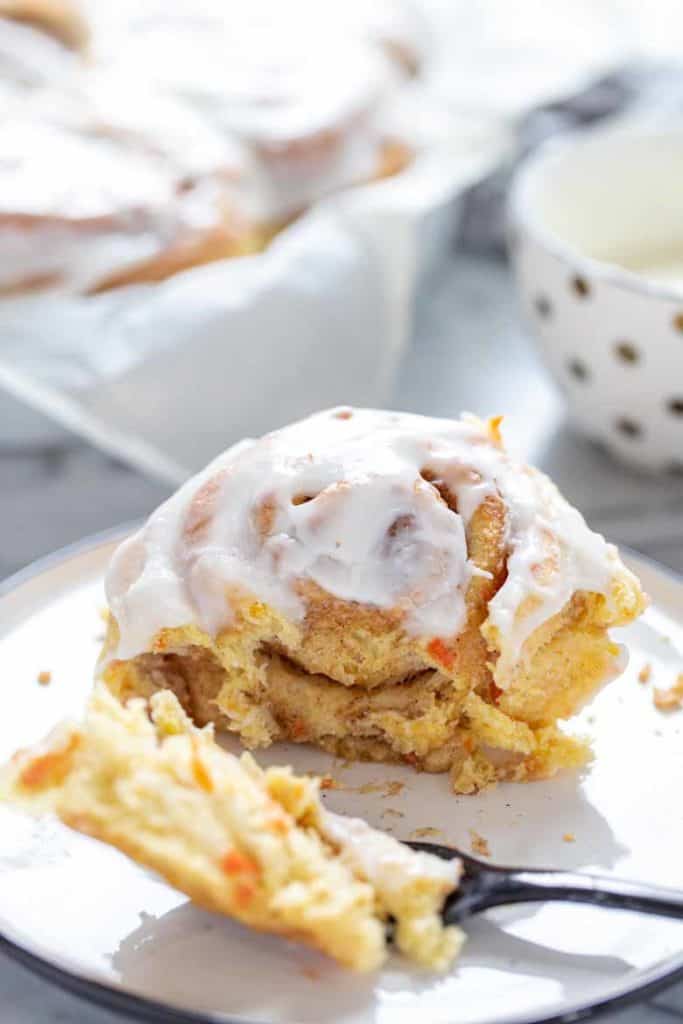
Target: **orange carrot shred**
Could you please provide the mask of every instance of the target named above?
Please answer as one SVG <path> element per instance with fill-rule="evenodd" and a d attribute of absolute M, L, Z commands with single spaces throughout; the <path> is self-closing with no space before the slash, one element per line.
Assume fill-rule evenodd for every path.
<path fill-rule="evenodd" d="M 64 749 L 57 751 L 52 751 L 31 760 L 20 773 L 19 780 L 24 787 L 37 789 L 59 784 L 65 779 L 71 767 L 71 758 L 80 741 L 79 736 L 73 735 Z"/>
<path fill-rule="evenodd" d="M 258 876 L 260 872 L 258 865 L 251 859 L 240 851 L 233 848 L 228 851 L 221 860 L 221 868 L 227 875 L 247 874 Z"/>
<path fill-rule="evenodd" d="M 435 637 L 430 642 L 427 647 L 427 651 L 429 655 L 447 670 L 452 669 L 454 662 L 454 653 L 449 649 L 441 638 Z"/>
<path fill-rule="evenodd" d="M 253 885 L 241 882 L 237 884 L 235 891 L 235 898 L 238 905 L 242 906 L 246 906 L 252 901 L 255 894 L 255 889 Z"/>

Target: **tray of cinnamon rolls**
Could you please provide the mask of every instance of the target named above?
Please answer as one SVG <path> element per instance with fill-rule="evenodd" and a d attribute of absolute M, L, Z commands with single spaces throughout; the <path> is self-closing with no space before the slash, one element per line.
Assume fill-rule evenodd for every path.
<path fill-rule="evenodd" d="M 129 438 L 128 455 L 142 443 L 152 453 L 176 452 L 179 476 L 222 448 L 228 438 L 267 429 L 327 401 L 378 402 L 406 339 L 421 225 L 485 165 L 495 147 L 473 124 L 456 126 L 425 86 L 430 55 L 429 26 L 402 0 L 329 6 L 301 0 L 285 5 L 263 0 L 248 5 L 214 0 L 108 4 L 101 0 L 6 0 L 0 3 L 0 103 L 5 119 L 0 144 L 0 276 L 0 383 L 48 411 L 91 436 Z M 195 409 L 186 392 L 189 365 L 202 400 Z M 196 425 L 191 452 L 178 449 L 189 422 Z M 320 352 L 320 323 L 330 324 L 328 345 Z M 265 364 L 274 387 L 260 387 Z M 175 424 L 172 438 L 161 425 Z"/>

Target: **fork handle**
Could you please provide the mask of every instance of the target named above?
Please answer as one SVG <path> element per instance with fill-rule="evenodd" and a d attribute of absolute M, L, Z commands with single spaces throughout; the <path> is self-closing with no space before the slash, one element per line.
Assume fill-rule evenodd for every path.
<path fill-rule="evenodd" d="M 586 903 L 594 906 L 625 910 L 683 920 L 683 891 L 675 889 L 596 875 L 555 870 L 509 870 L 496 868 L 478 871 L 476 877 L 463 879 L 460 890 L 444 909 L 444 918 L 447 923 L 456 923 L 471 915 L 494 907 L 517 903 L 554 901 Z"/>

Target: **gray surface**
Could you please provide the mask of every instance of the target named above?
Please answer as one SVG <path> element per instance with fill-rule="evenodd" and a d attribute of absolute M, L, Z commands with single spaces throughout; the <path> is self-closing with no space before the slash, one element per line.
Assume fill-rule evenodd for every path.
<path fill-rule="evenodd" d="M 683 480 L 648 478 L 625 469 L 568 430 L 562 418 L 561 405 L 518 321 L 507 272 L 498 265 L 461 260 L 448 266 L 428 290 L 418 312 L 415 347 L 406 360 L 397 385 L 394 406 L 439 415 L 453 414 L 465 409 L 484 414 L 505 413 L 509 418 L 506 433 L 521 451 L 550 472 L 571 501 L 578 505 L 595 528 L 683 572 Z M 165 496 L 167 490 L 73 439 L 57 434 L 54 443 L 31 449 L 1 443 L 10 431 L 11 404 L 0 401 L 0 424 L 8 427 L 0 435 L 0 578 L 60 546 L 146 513 Z M 120 1019 L 57 991 L 10 962 L 0 959 L 0 1024 L 42 1024 L 47 1021 L 75 1024 L 108 1024 Z M 679 985 L 643 1005 L 603 1018 L 613 1024 L 662 1024 L 683 1017 L 683 985 Z"/>

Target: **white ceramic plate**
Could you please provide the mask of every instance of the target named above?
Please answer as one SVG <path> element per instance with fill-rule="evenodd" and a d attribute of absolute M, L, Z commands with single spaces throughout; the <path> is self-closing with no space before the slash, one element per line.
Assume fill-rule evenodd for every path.
<path fill-rule="evenodd" d="M 150 1020 L 186 1022 L 265 1022 L 283 1024 L 449 1024 L 567 1020 L 620 1003 L 683 972 L 683 924 L 580 906 L 519 906 L 490 913 L 469 923 L 467 948 L 452 973 L 442 976 L 411 969 L 396 956 L 379 976 L 359 979 L 314 953 L 272 937 L 264 937 L 193 907 L 185 898 L 119 854 L 52 821 L 35 822 L 15 811 L 0 807 L 0 946 L 39 972 L 87 997 Z M 663 714 L 652 706 L 651 686 L 637 682 L 638 669 L 650 662 L 655 682 L 667 687 L 683 667 L 683 583 L 650 564 L 633 560 L 654 603 L 640 623 L 623 632 L 631 651 L 631 667 L 583 716 L 582 727 L 594 736 L 597 760 L 581 779 L 569 775 L 547 783 L 505 785 L 476 797 L 454 797 L 444 776 L 418 775 L 402 767 L 335 764 L 328 756 L 302 748 L 279 746 L 261 754 L 261 760 L 330 773 L 347 787 L 325 793 L 330 807 L 357 814 L 405 839 L 417 829 L 439 828 L 434 839 L 469 846 L 471 828 L 488 839 L 495 862 L 591 869 L 683 887 L 683 711 Z M 13 579 L 0 596 L 0 678 L 6 694 L 0 724 L 0 759 L 39 737 L 64 715 L 79 715 L 86 698 L 102 623 L 102 575 L 115 542 L 108 538 L 55 557 Z M 53 673 L 49 687 L 36 682 L 41 670 Z M 405 783 L 401 792 L 392 795 L 392 781 Z"/>

